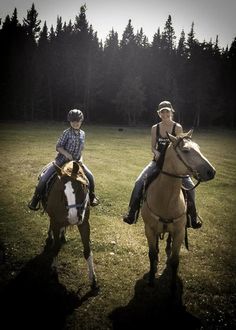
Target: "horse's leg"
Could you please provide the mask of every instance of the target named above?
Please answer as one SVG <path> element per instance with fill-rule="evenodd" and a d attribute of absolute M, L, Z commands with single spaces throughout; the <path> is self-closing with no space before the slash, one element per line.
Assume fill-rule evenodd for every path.
<path fill-rule="evenodd" d="M 48 235 L 45 241 L 45 248 L 48 249 L 52 247 L 54 242 L 54 236 L 53 231 L 51 225 L 50 223 L 48 231 Z M 61 244 L 65 244 L 66 242 L 65 234 L 66 230 L 66 228 L 64 227 L 62 227 L 59 234 L 61 242 Z"/>
<path fill-rule="evenodd" d="M 177 270 L 179 263 L 179 256 L 181 245 L 184 239 L 185 232 L 185 228 L 183 227 L 180 231 L 176 231 L 173 236 L 172 247 L 172 251 L 171 256 L 169 260 L 173 270 L 175 269 Z"/>
<path fill-rule="evenodd" d="M 176 287 L 177 271 L 178 271 L 179 261 L 179 256 L 181 245 L 184 239 L 185 232 L 185 228 L 184 227 L 179 231 L 180 232 L 176 231 L 173 236 L 172 246 L 172 250 L 171 255 L 169 259 L 169 263 L 171 267 L 172 271 L 172 276 L 171 285 L 172 291 L 175 291 Z"/>
<path fill-rule="evenodd" d="M 83 250 L 84 258 L 86 259 L 88 267 L 88 275 L 90 282 L 91 289 L 94 290 L 98 288 L 96 275 L 95 272 L 94 268 L 93 255 L 91 250 L 90 241 L 90 226 L 88 221 L 86 220 L 80 225 L 78 225 L 78 228 L 80 233 L 84 251 Z"/>
<path fill-rule="evenodd" d="M 158 244 L 158 237 L 157 235 L 151 227 L 145 224 L 145 233 L 147 238 L 149 249 L 150 270 L 149 273 L 149 284 L 150 286 L 154 286 L 155 275 L 157 271 L 158 257 L 158 251 L 159 253 Z"/>
<path fill-rule="evenodd" d="M 51 267 L 54 273 L 55 272 L 57 271 L 58 259 L 58 255 L 61 248 L 62 243 L 61 242 L 61 234 L 63 231 L 64 227 L 60 227 L 56 225 L 53 225 L 53 227 L 51 223 L 51 227 L 53 235 L 53 241 L 52 254 L 53 260 L 51 266 Z"/>
<path fill-rule="evenodd" d="M 66 233 L 66 227 L 63 227 L 61 231 L 60 236 L 61 244 L 65 244 L 67 242 L 66 239 L 65 235 Z"/>
<path fill-rule="evenodd" d="M 46 248 L 50 248 L 52 246 L 53 240 L 53 232 L 51 226 L 51 224 L 49 224 L 48 235 L 45 241 L 46 247 Z"/>
<path fill-rule="evenodd" d="M 169 232 L 166 242 L 166 247 L 165 252 L 166 250 L 167 260 L 168 260 L 171 254 L 171 244 L 172 238 L 170 233 Z"/>

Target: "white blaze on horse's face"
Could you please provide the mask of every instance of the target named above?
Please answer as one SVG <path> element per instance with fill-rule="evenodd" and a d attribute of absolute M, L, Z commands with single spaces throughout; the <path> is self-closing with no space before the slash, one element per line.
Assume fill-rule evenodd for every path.
<path fill-rule="evenodd" d="M 67 201 L 68 205 L 76 205 L 76 197 L 72 185 L 71 181 L 68 181 L 65 185 L 65 194 Z M 69 223 L 74 224 L 76 224 L 77 223 L 79 219 L 78 218 L 78 214 L 76 206 L 68 209 L 68 219 Z"/>

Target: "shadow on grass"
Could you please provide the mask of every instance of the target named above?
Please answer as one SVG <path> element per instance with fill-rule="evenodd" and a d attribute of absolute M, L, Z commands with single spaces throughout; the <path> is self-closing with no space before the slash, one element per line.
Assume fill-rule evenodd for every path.
<path fill-rule="evenodd" d="M 88 291 L 83 297 L 79 297 L 77 293 L 69 292 L 63 284 L 59 283 L 57 275 L 53 274 L 50 267 L 52 259 L 46 250 L 44 252 L 28 262 L 14 279 L 10 280 L 5 287 L 1 289 L 0 297 L 1 309 L 1 324 L 5 324 L 4 329 L 17 329 L 21 327 L 25 329 L 31 328 L 32 329 L 64 329 L 66 324 L 66 320 L 69 315 L 85 301 L 90 297 L 94 295 L 92 291 Z"/>
<path fill-rule="evenodd" d="M 170 288 L 171 278 L 170 271 L 167 267 L 159 278 L 156 278 L 154 287 L 150 287 L 147 282 L 148 274 L 145 274 L 143 278 L 138 280 L 135 285 L 134 292 L 134 296 L 126 306 L 115 309 L 109 316 L 112 322 L 114 330 L 121 329 L 152 329 L 156 328 L 160 329 L 166 329 L 174 327 L 177 328 L 185 328 L 193 330 L 201 328 L 201 323 L 199 319 L 187 312 L 185 307 L 182 302 L 183 286 L 181 279 L 177 276 L 176 281 L 176 289 L 174 293 Z"/>

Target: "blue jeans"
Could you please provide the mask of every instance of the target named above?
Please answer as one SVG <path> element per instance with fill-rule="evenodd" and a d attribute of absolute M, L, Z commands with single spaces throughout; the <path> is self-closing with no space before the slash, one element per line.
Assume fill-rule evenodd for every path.
<path fill-rule="evenodd" d="M 37 194 L 42 195 L 45 188 L 46 184 L 49 179 L 56 171 L 55 167 L 52 162 L 46 166 L 44 171 L 41 174 L 39 178 L 39 181 L 37 186 L 36 189 Z M 92 173 L 88 168 L 88 167 L 83 164 L 83 167 L 85 174 L 89 181 L 89 185 L 90 193 L 94 193 L 95 185 L 94 181 L 94 177 Z M 56 164 L 61 167 L 66 163 L 61 163 L 63 164 Z"/>
<path fill-rule="evenodd" d="M 148 177 L 149 178 L 158 174 L 158 171 L 157 166 L 155 161 L 151 161 L 143 170 L 138 177 L 135 182 L 135 184 L 132 192 L 130 201 L 129 206 L 132 207 L 133 203 L 136 202 L 141 201 L 144 184 L 144 183 Z M 182 183 L 184 187 L 184 188 L 189 189 L 193 187 L 194 185 L 193 181 L 192 181 L 190 176 L 187 177 L 182 179 Z M 191 196 L 194 202 L 195 202 L 195 193 L 194 189 L 189 191 L 189 193 Z"/>

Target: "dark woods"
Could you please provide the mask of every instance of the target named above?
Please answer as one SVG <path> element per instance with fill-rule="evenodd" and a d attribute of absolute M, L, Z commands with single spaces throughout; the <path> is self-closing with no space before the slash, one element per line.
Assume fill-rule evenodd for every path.
<path fill-rule="evenodd" d="M 130 19 L 124 30 L 121 40 L 118 39 L 118 34 L 112 29 L 103 45 L 98 39 L 96 33 L 86 19 L 86 7 L 82 6 L 74 22 L 63 23 L 62 18 L 58 16 L 56 28 L 51 27 L 49 31 L 45 21 L 42 30 L 40 26 L 41 22 L 33 4 L 22 23 L 18 21 L 16 8 L 11 17 L 7 16 L 2 22 L 0 32 L 0 63 L 1 67 L 0 90 L 1 116 L 3 120 L 65 120 L 67 111 L 72 108 L 79 108 L 85 112 L 86 122 L 136 125 L 141 123 L 148 124 L 156 120 L 155 110 L 158 103 L 164 99 L 170 100 L 176 109 L 176 119 L 184 125 L 221 125 L 236 128 L 236 102 L 234 96 L 234 85 L 236 69 L 236 37 L 229 48 L 219 49 L 217 36 L 214 42 L 200 42 L 195 38 L 194 23 L 187 36 L 183 30 L 178 41 L 169 15 L 162 32 L 158 29 L 150 43 L 141 28 L 135 33 Z"/>

